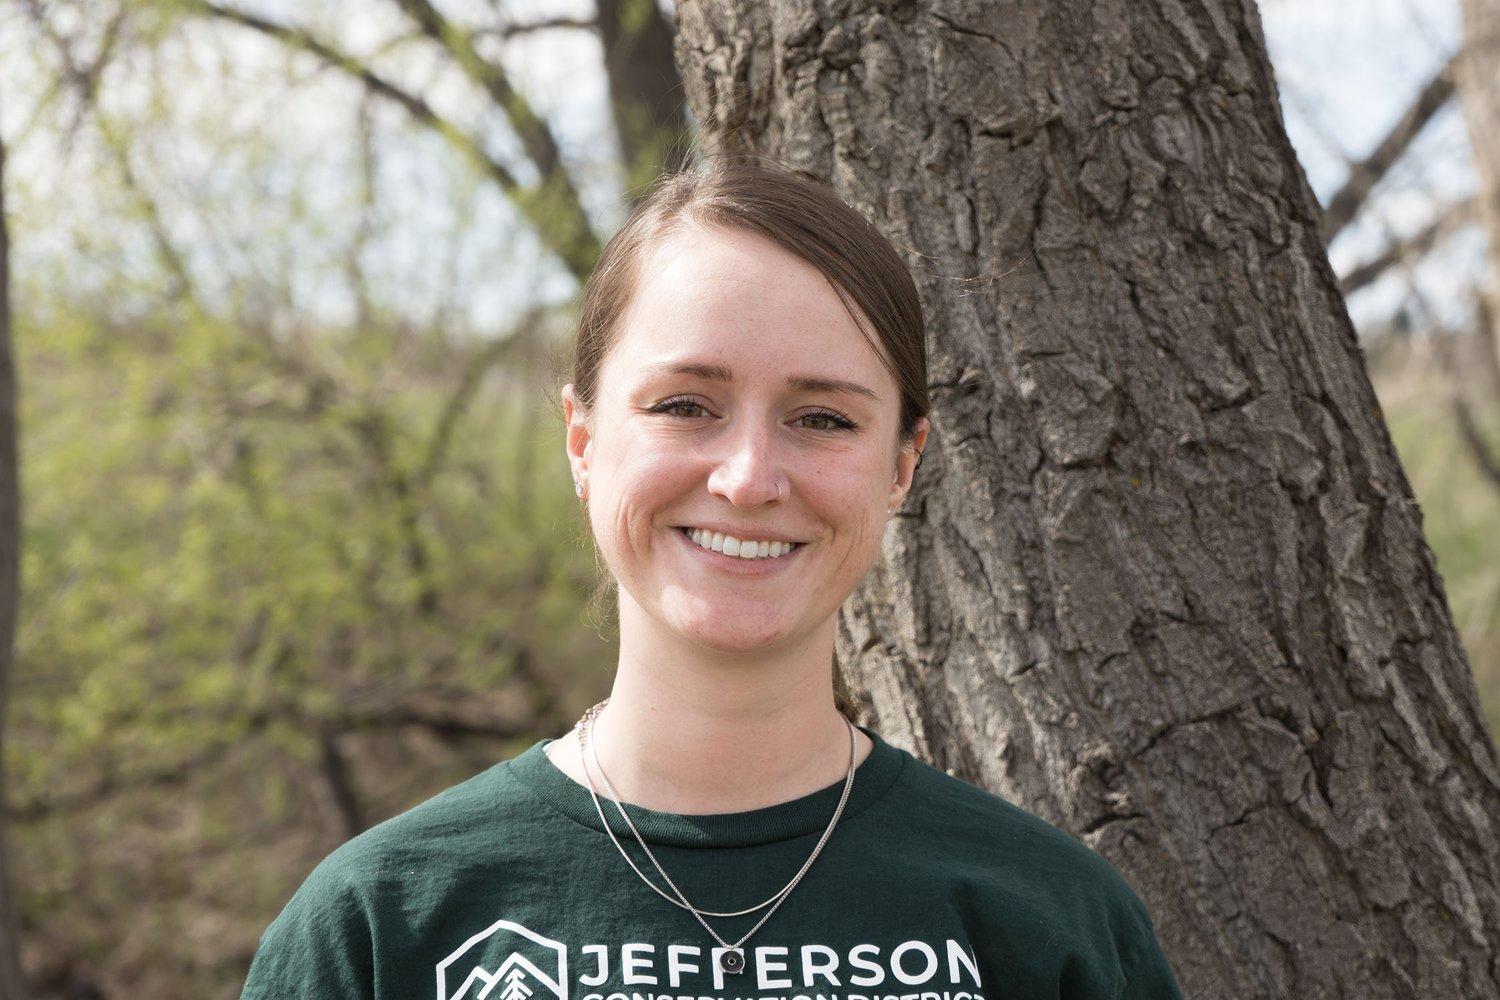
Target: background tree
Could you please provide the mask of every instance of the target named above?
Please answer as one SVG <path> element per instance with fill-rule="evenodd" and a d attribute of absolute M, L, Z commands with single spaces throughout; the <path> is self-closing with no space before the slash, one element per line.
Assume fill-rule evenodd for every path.
<path fill-rule="evenodd" d="M 19 579 L 19 472 L 16 445 L 16 385 L 12 349 L 10 287 L 10 246 L 8 214 L 6 204 L 6 146 L 0 136 L 0 764 L 3 764 L 6 713 L 12 668 Z M 17 910 L 11 879 L 6 818 L 0 815 L 0 1000 L 24 1000 L 29 995 L 20 961 Z M 0 765 L 0 802 L 6 789 L 4 767 Z"/>
<path fill-rule="evenodd" d="M 1400 997 L 1495 994 L 1500 923 L 1500 866 L 1492 817 L 1500 814 L 1500 770 L 1438 576 L 1319 234 L 1319 212 L 1284 132 L 1255 9 L 1209 0 L 1192 16 L 1176 4 L 1017 3 L 1003 7 L 842 3 L 796 8 L 710 0 L 679 7 L 678 59 L 707 148 L 761 151 L 830 182 L 904 248 L 919 277 L 931 335 L 936 440 L 877 571 L 844 610 L 839 647 L 870 719 L 926 756 L 1076 832 L 1125 870 L 1149 902 L 1187 992 L 1198 995 Z M 1019 295 L 1006 288 L 1005 268 L 1034 259 L 1043 279 Z"/>
<path fill-rule="evenodd" d="M 1476 318 L 1464 335 L 1445 338 L 1451 342 L 1448 355 L 1455 382 L 1454 403 L 1456 420 L 1477 466 L 1496 490 L 1500 490 L 1500 444 L 1490 443 L 1482 427 L 1486 416 L 1500 401 L 1500 4 L 1493 0 L 1463 0 L 1464 47 L 1457 64 L 1464 112 L 1468 122 L 1475 170 L 1479 180 L 1478 215 L 1487 239 L 1489 265 L 1487 286 L 1475 291 Z M 1477 403 L 1471 403 L 1462 386 L 1464 370 L 1479 372 Z"/>

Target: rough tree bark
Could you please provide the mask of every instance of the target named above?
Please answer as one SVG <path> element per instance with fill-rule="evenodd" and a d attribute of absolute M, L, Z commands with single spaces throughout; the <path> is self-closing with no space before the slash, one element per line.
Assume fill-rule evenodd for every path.
<path fill-rule="evenodd" d="M 838 649 L 867 720 L 918 754 L 1071 830 L 1117 865 L 1146 900 L 1189 997 L 1493 997 L 1500 993 L 1500 862 L 1496 846 L 1500 769 L 1410 487 L 1397 460 L 1319 232 L 1318 208 L 1286 136 L 1256 9 L 1230 0 L 1017 0 L 1012 3 L 693 0 L 678 3 L 676 54 L 706 150 L 754 148 L 831 183 L 906 251 L 927 311 L 936 429 L 913 494 L 886 538 L 885 558 L 843 611 Z"/>

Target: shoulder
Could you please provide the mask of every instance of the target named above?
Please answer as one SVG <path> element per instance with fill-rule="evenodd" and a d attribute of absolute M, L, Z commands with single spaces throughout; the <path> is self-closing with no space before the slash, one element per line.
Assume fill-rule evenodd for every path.
<path fill-rule="evenodd" d="M 502 761 L 361 832 L 332 851 L 308 877 L 330 888 L 342 886 L 369 895 L 423 872 L 430 873 L 445 860 L 471 857 L 486 839 L 493 843 L 509 797 L 505 793 L 511 778 Z"/>
<path fill-rule="evenodd" d="M 1065 862 L 1092 865 L 1095 852 L 1077 838 L 1038 815 L 1002 796 L 945 772 L 914 755 L 910 755 L 903 773 L 903 795 L 905 806 L 946 832 L 960 835 L 958 842 L 980 850 L 1023 849 Z"/>
<path fill-rule="evenodd" d="M 1011 898 L 1052 913 L 1092 913 L 1123 935 L 1133 934 L 1146 917 L 1146 909 L 1128 881 L 1112 863 L 1078 837 L 1016 803 L 945 772 L 914 756 L 906 763 L 902 809 L 920 820 L 925 838 L 939 859 L 969 874 L 974 882 L 1002 890 Z"/>
<path fill-rule="evenodd" d="M 949 887 L 950 898 L 975 925 L 1001 935 L 1018 926 L 1033 927 L 1076 975 L 1092 979 L 1106 995 L 1117 995 L 1125 976 L 1130 975 L 1130 997 L 1179 998 L 1145 903 L 1113 863 L 1078 837 L 1017 804 L 929 765 L 913 755 L 906 763 L 899 796 L 892 797 L 893 813 L 910 818 L 903 825 L 922 841 L 920 852 L 907 845 L 907 854 L 926 857 Z"/>
<path fill-rule="evenodd" d="M 310 872 L 260 938 L 243 993 L 244 998 L 299 996 L 358 999 L 369 995 L 374 971 L 374 941 L 378 934 L 378 915 L 410 889 L 413 879 L 437 875 L 468 855 L 465 842 L 492 830 L 496 803 L 503 799 L 497 787 L 505 776 L 499 763 L 358 834 L 326 855 Z"/>
<path fill-rule="evenodd" d="M 496 807 L 503 802 L 500 787 L 507 777 L 502 762 L 435 794 L 416 805 L 369 828 L 336 847 L 315 866 L 292 897 L 280 919 L 290 919 L 302 911 L 348 922 L 379 903 L 382 896 L 397 891 L 418 873 L 431 873 L 443 859 L 467 857 L 469 842 L 495 834 Z"/>
<path fill-rule="evenodd" d="M 290 996 L 360 1000 L 372 994 L 374 956 L 369 909 L 339 850 L 324 858 L 305 879 L 259 939 L 242 992 L 242 1000 L 267 1000 Z"/>

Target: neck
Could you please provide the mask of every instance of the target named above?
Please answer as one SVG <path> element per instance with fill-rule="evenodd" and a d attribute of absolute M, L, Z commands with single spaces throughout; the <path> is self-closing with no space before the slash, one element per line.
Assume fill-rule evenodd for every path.
<path fill-rule="evenodd" d="M 753 657 L 724 655 L 683 643 L 675 633 L 666 634 L 621 595 L 621 658 L 607 706 L 596 716 L 591 736 L 599 761 L 620 799 L 649 809 L 686 814 L 738 812 L 776 804 L 819 790 L 846 777 L 849 766 L 850 731 L 834 702 L 832 680 L 834 619 L 795 647 L 756 650 Z M 585 773 L 575 731 L 549 745 L 549 758 L 576 781 L 586 784 L 590 773 L 601 797 L 609 795 L 590 754 Z M 868 736 L 855 729 L 855 763 L 862 762 L 874 745 Z"/>

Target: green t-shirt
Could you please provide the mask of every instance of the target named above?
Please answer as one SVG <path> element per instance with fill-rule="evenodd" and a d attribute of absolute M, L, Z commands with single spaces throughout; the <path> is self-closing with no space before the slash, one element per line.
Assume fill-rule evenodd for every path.
<path fill-rule="evenodd" d="M 654 892 L 631 868 L 608 837 L 590 793 L 544 755 L 545 740 L 346 842 L 319 864 L 264 933 L 250 969 L 242 1000 L 921 1000 L 1181 1000 L 1143 903 L 1110 863 L 1083 843 L 1016 805 L 936 769 L 863 727 L 875 746 L 857 770 L 843 815 L 814 862 L 768 920 L 744 942 L 741 972 L 720 970 L 720 946 L 691 913 Z M 846 782 L 839 782 L 787 802 L 735 814 L 685 815 L 628 807 L 631 818 L 670 877 L 696 908 L 730 912 L 757 905 L 782 888 L 803 865 L 828 824 Z M 612 828 L 641 871 L 672 894 L 608 798 L 599 796 Z M 742 916 L 704 918 L 731 945 L 767 914 L 764 908 Z"/>

